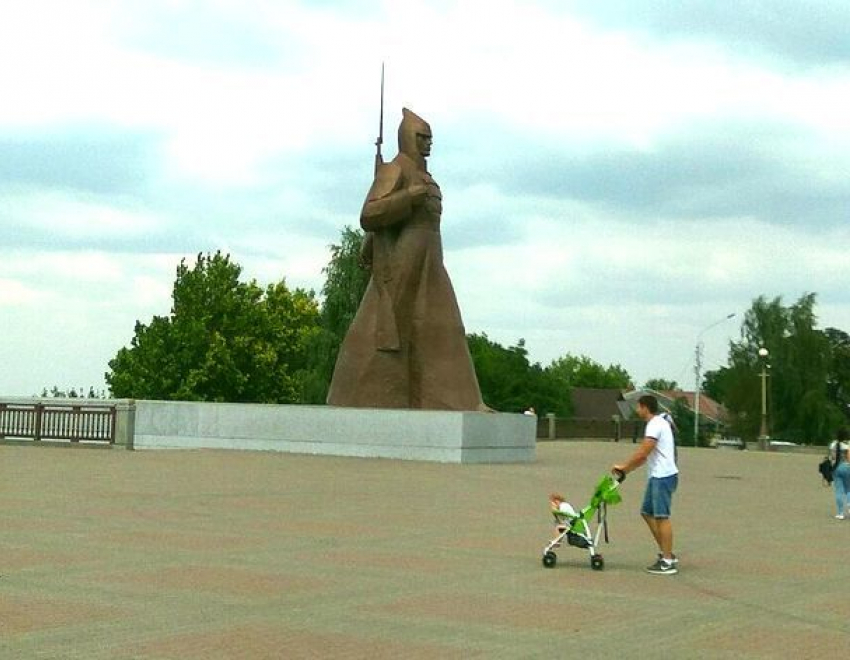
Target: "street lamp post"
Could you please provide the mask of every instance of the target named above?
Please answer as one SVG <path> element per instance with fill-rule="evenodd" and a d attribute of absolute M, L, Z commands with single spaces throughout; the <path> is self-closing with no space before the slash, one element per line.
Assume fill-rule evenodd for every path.
<path fill-rule="evenodd" d="M 698 446 L 699 430 L 700 399 L 702 358 L 703 344 L 701 340 L 704 333 L 718 325 L 734 317 L 736 313 L 732 312 L 721 319 L 707 326 L 698 334 L 697 339 L 695 353 L 695 374 L 696 380 L 695 387 L 694 404 L 693 408 L 695 417 L 694 422 L 694 447 Z"/>
<path fill-rule="evenodd" d="M 760 431 L 758 441 L 760 450 L 767 450 L 769 447 L 768 423 L 767 414 L 767 391 L 766 384 L 768 364 L 767 359 L 769 356 L 769 351 L 764 346 L 758 349 L 758 354 L 761 359 L 761 418 Z"/>

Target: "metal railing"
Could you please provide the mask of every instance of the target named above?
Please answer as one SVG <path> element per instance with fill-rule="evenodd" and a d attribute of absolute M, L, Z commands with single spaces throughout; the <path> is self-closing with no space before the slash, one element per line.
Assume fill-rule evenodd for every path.
<path fill-rule="evenodd" d="M 47 441 L 65 441 L 73 443 L 83 442 L 110 445 L 115 444 L 116 432 L 116 408 L 115 404 L 73 403 L 0 403 L 0 442 L 11 440 L 18 440 L 38 442 Z"/>
<path fill-rule="evenodd" d="M 570 439 L 574 438 L 624 440 L 629 441 L 636 440 L 638 436 L 643 430 L 644 423 L 639 420 L 623 420 L 588 418 L 558 418 L 548 415 L 538 419 L 536 435 L 538 439 Z"/>

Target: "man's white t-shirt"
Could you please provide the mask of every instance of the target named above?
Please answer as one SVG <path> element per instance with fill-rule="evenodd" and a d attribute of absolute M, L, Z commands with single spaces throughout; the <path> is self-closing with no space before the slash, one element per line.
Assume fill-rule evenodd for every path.
<path fill-rule="evenodd" d="M 649 420 L 646 427 L 645 436 L 656 440 L 654 448 L 647 458 L 648 474 L 650 478 L 660 478 L 670 476 L 678 473 L 675 457 L 675 447 L 674 436 L 670 424 L 660 415 L 656 415 Z"/>
<path fill-rule="evenodd" d="M 840 448 L 841 456 L 843 461 L 846 457 L 846 453 L 848 450 L 848 443 L 840 442 L 838 440 L 834 440 L 829 446 L 830 459 L 834 462 L 836 458 L 836 449 Z"/>

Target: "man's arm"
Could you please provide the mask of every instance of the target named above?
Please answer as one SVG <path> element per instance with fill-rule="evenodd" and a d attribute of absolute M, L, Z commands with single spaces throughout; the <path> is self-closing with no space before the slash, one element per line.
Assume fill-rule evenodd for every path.
<path fill-rule="evenodd" d="M 653 450 L 657 442 L 655 438 L 645 437 L 632 456 L 624 463 L 614 465 L 612 469 L 620 471 L 627 474 L 633 471 L 645 463 L 649 455 Z"/>

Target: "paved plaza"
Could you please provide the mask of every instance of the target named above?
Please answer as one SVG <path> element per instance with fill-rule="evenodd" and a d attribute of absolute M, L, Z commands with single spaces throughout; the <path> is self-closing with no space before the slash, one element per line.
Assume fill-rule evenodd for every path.
<path fill-rule="evenodd" d="M 624 503 L 609 510 L 611 544 L 604 546 L 605 571 L 591 571 L 585 550 L 561 548 L 556 568 L 544 569 L 539 556 L 552 530 L 546 496 L 558 489 L 576 506 L 585 506 L 600 475 L 635 448 L 631 443 L 541 442 L 535 464 L 465 465 L 225 451 L 129 451 L 0 447 L 0 658 L 90 660 L 341 658 L 650 658 L 805 658 L 845 656 L 850 645 L 850 521 L 834 521 L 832 491 L 819 485 L 818 456 L 680 448 L 681 483 L 674 507 L 676 547 L 682 563 L 677 576 L 651 576 L 642 569 L 655 559 L 648 532 L 638 516 L 644 473 L 632 474 L 622 487 Z"/>

